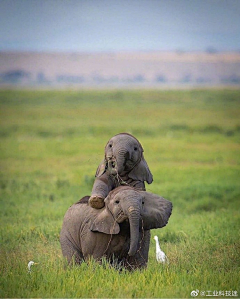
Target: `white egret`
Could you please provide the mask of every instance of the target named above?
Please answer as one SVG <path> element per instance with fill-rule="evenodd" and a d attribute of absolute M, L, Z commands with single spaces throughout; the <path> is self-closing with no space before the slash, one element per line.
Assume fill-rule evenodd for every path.
<path fill-rule="evenodd" d="M 28 269 L 30 273 L 31 271 L 31 266 L 35 264 L 39 264 L 34 262 L 35 261 L 30 261 L 28 264 Z"/>
<path fill-rule="evenodd" d="M 169 262 L 167 257 L 163 251 L 161 250 L 160 245 L 158 239 L 158 237 L 156 236 L 154 236 L 154 240 L 156 241 L 156 258 L 159 263 L 167 263 Z"/>

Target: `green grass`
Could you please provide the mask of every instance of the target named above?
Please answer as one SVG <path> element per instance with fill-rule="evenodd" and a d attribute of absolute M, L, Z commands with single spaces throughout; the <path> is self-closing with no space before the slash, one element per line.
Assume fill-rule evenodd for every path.
<path fill-rule="evenodd" d="M 132 297 L 153 298 L 189 298 L 192 290 L 206 291 L 237 291 L 239 297 L 240 249 L 240 235 L 239 231 L 240 219 L 239 207 L 240 191 L 239 177 L 240 169 L 239 141 L 240 133 L 240 90 L 223 90 L 156 91 L 152 90 L 129 91 L 0 91 L 1 126 L 0 131 L 0 191 L 1 197 L 0 264 L 1 270 L 0 283 L 0 297 L 83 297 L 87 298 L 108 297 L 128 298 Z M 136 136 L 143 145 L 145 158 L 153 174 L 154 182 L 147 186 L 147 190 L 161 195 L 173 202 L 173 213 L 168 224 L 165 228 L 153 231 L 151 235 L 158 234 L 162 247 L 170 261 L 168 266 L 158 265 L 155 260 L 155 245 L 151 237 L 148 269 L 131 273 L 124 271 L 120 273 L 106 263 L 99 265 L 93 261 L 65 269 L 58 238 L 64 214 L 68 207 L 84 195 L 90 194 L 96 169 L 103 157 L 105 143 L 118 132 L 129 132 Z M 34 266 L 31 275 L 27 270 L 27 262 L 33 260 L 40 263 Z"/>

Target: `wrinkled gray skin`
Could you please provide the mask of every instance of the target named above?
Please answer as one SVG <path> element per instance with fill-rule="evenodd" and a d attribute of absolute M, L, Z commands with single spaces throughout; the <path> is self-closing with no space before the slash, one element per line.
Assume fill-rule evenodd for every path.
<path fill-rule="evenodd" d="M 143 149 L 139 141 L 131 135 L 127 133 L 120 133 L 111 138 L 105 146 L 105 155 L 104 159 L 96 171 L 96 178 L 93 187 L 89 203 L 93 208 L 102 208 L 104 205 L 104 200 L 110 191 L 121 185 L 125 185 L 132 186 L 141 190 L 145 190 L 145 180 L 148 184 L 152 184 L 153 179 L 152 175 L 146 162 L 143 155 Z"/>
<path fill-rule="evenodd" d="M 157 195 L 149 193 L 145 191 L 139 191 L 131 187 L 126 186 L 122 186 L 111 191 L 105 200 L 105 207 L 101 209 L 95 209 L 88 205 L 88 196 L 73 205 L 68 209 L 65 215 L 60 236 L 60 240 L 63 256 L 66 257 L 69 263 L 73 261 L 80 264 L 83 260 L 87 260 L 91 257 L 99 261 L 105 256 L 110 262 L 116 263 L 130 270 L 147 266 L 150 238 L 150 229 L 160 228 L 166 225 L 171 214 L 172 208 L 171 202 Z"/>

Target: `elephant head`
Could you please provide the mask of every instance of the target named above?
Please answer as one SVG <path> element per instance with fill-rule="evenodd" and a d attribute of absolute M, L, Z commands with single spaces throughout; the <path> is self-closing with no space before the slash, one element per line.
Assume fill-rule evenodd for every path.
<path fill-rule="evenodd" d="M 143 149 L 140 143 L 136 138 L 131 135 L 127 133 L 120 133 L 111 138 L 108 142 L 105 147 L 105 155 L 104 160 L 99 166 L 96 173 L 96 177 L 100 177 L 107 169 L 111 175 L 115 175 L 117 174 L 121 176 L 128 174 L 128 177 L 134 180 L 145 181 L 149 184 L 153 181 L 152 175 L 146 162 L 143 155 Z"/>
<path fill-rule="evenodd" d="M 139 234 L 142 229 L 147 230 L 162 227 L 166 225 L 171 214 L 172 208 L 171 202 L 157 195 L 149 193 L 145 191 L 140 191 L 128 186 L 122 186 L 112 190 L 105 199 L 105 207 L 99 213 L 92 224 L 91 230 L 101 232 L 107 234 L 118 234 L 120 230 L 119 224 L 127 220 L 128 218 L 130 229 L 130 248 L 128 254 L 130 256 L 134 256 L 138 248 Z"/>

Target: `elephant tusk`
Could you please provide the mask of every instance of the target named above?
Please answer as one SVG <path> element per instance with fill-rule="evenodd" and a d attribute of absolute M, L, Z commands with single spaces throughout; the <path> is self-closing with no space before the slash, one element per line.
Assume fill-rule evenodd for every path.
<path fill-rule="evenodd" d="M 135 211 L 135 208 L 132 206 L 131 205 L 128 209 L 128 212 L 131 213 Z"/>

